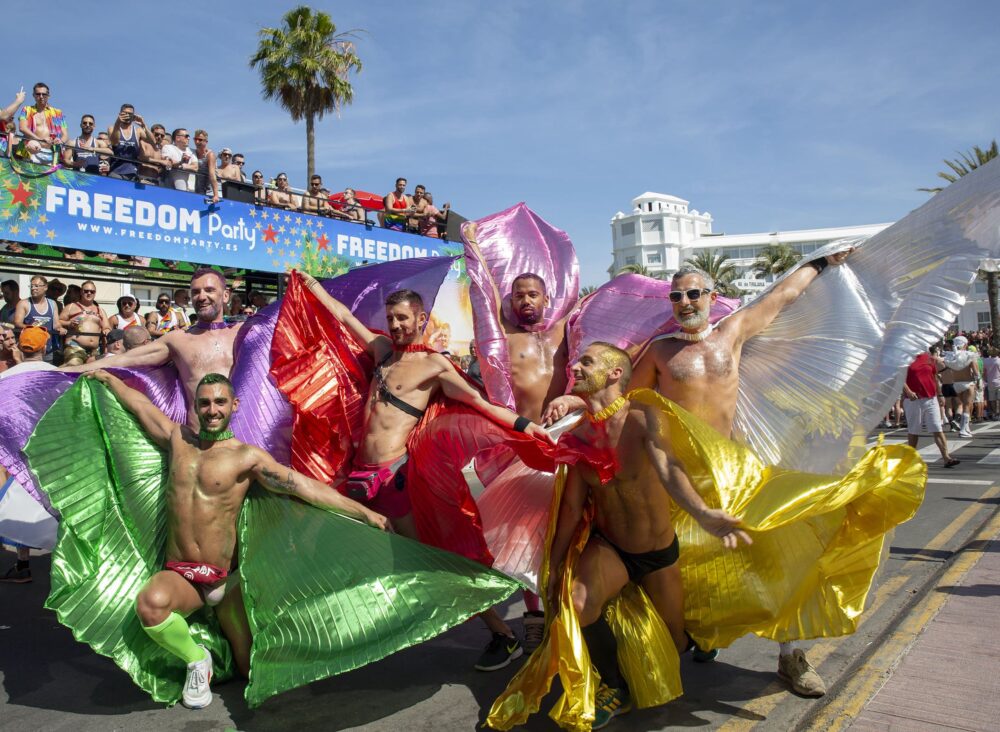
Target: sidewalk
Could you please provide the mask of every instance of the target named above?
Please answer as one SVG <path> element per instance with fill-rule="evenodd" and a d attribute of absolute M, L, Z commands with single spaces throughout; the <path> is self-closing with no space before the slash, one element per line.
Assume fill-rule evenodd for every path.
<path fill-rule="evenodd" d="M 882 673 L 884 684 L 867 702 L 850 727 L 853 732 L 902 732 L 936 730 L 1000 730 L 1000 536 L 996 522 L 991 520 L 989 538 L 971 542 L 920 608 L 914 611 L 915 620 L 923 622 L 922 627 L 894 659 L 886 659 L 889 663 Z"/>

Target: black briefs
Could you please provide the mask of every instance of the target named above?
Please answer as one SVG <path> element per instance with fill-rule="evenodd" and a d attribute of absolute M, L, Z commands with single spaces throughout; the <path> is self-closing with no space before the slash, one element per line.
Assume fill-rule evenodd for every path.
<path fill-rule="evenodd" d="M 596 530 L 592 535 L 602 539 L 615 550 L 627 570 L 630 581 L 638 583 L 647 575 L 660 569 L 668 567 L 676 563 L 679 557 L 679 542 L 676 534 L 672 543 L 664 548 L 637 554 L 628 553 L 619 548 L 605 536 Z"/>

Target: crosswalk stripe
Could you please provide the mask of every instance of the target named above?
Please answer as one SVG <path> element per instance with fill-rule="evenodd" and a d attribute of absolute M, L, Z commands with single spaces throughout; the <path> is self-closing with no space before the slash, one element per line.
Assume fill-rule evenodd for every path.
<path fill-rule="evenodd" d="M 996 448 L 990 452 L 984 457 L 978 461 L 978 464 L 989 464 L 991 465 L 1000 464 L 1000 448 Z"/>
<path fill-rule="evenodd" d="M 943 477 L 927 477 L 927 483 L 951 484 L 972 485 L 992 485 L 994 481 L 986 480 L 962 479 L 958 479 Z"/>

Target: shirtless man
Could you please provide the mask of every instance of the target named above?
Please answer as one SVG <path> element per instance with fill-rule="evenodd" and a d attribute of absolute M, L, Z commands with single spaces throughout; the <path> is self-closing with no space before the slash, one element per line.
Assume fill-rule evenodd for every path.
<path fill-rule="evenodd" d="M 67 127 L 61 110 L 50 105 L 50 92 L 47 84 L 40 82 L 34 85 L 33 90 L 34 104 L 22 108 L 18 121 L 19 134 L 24 137 L 26 148 L 30 154 L 33 162 L 48 164 L 54 162 L 54 147 L 58 144 L 65 145 L 69 139 Z"/>
<path fill-rule="evenodd" d="M 981 375 L 979 371 L 978 358 L 968 350 L 968 339 L 964 336 L 958 336 L 953 339 L 953 352 L 945 355 L 945 362 L 954 394 L 955 407 L 953 421 L 957 421 L 959 427 L 958 436 L 962 438 L 972 438 L 970 422 L 976 390 L 981 384 Z"/>
<path fill-rule="evenodd" d="M 216 172 L 216 177 L 222 181 L 229 181 L 242 182 L 243 178 L 241 168 L 234 159 L 232 151 L 230 147 L 223 147 L 219 154 L 220 165 Z"/>
<path fill-rule="evenodd" d="M 568 352 L 565 340 L 565 318 L 550 324 L 547 329 L 542 330 L 545 312 L 550 303 L 545 281 L 535 273 L 522 273 L 512 282 L 510 297 L 513 322 L 503 312 L 501 293 L 493 282 L 496 305 L 506 337 L 510 361 L 512 387 L 516 410 L 519 415 L 535 422 L 541 422 L 543 410 L 551 400 L 565 393 L 567 384 L 566 370 L 568 359 Z M 526 609 L 522 619 L 526 648 L 530 653 L 541 643 L 544 633 L 544 614 L 541 610 L 537 596 L 526 590 L 524 594 Z M 472 222 L 465 225 L 463 232 L 472 254 L 478 258 L 484 271 L 489 271 L 478 245 L 476 223 Z"/>
<path fill-rule="evenodd" d="M 418 538 L 405 491 L 405 465 L 407 458 L 407 442 L 431 400 L 438 392 L 474 408 L 489 419 L 552 444 L 553 440 L 541 426 L 504 408 L 491 404 L 462 377 L 447 358 L 419 344 L 428 317 L 419 294 L 411 290 L 403 290 L 390 294 L 386 301 L 387 336 L 373 333 L 344 305 L 329 295 L 313 277 L 303 274 L 304 283 L 319 300 L 366 348 L 376 364 L 374 376 L 367 401 L 361 442 L 357 449 L 353 470 L 346 480 L 345 490 L 366 505 L 389 516 L 397 532 L 411 538 Z M 513 633 L 494 608 L 480 615 L 495 636 L 475 667 L 481 670 L 493 670 L 504 666 L 524 653 Z"/>
<path fill-rule="evenodd" d="M 275 179 L 275 188 L 267 188 L 267 205 L 272 207 L 295 211 L 300 209 L 301 202 L 300 198 L 292 192 L 289 186 L 287 174 L 280 172 Z"/>
<path fill-rule="evenodd" d="M 111 330 L 110 322 L 105 312 L 95 300 L 97 290 L 94 281 L 84 281 L 81 286 L 81 300 L 65 307 L 59 317 L 60 325 L 67 329 L 68 334 L 65 340 L 64 356 L 67 360 L 73 357 L 74 353 L 66 353 L 66 350 L 77 351 L 77 355 L 87 358 L 95 356 L 101 340 L 101 336 Z"/>
<path fill-rule="evenodd" d="M 236 564 L 237 520 L 251 482 L 256 481 L 270 491 L 294 496 L 318 507 L 329 509 L 384 530 L 390 528 L 387 519 L 323 484 L 281 465 L 263 450 L 236 440 L 228 426 L 239 405 L 229 378 L 217 373 L 206 374 L 197 385 L 194 402 L 199 429 L 175 424 L 140 393 L 106 371 L 98 370 L 89 376 L 106 384 L 126 409 L 133 414 L 148 437 L 167 453 L 170 465 L 166 496 L 167 534 L 164 569 L 151 576 L 136 598 L 136 612 L 146 632 L 155 642 L 187 663 L 187 675 L 183 690 L 183 704 L 190 708 L 203 708 L 211 702 L 212 657 L 206 649 L 193 641 L 185 618 L 205 605 L 215 608 L 221 626 L 232 647 L 238 671 L 248 677 L 251 639 Z"/>
<path fill-rule="evenodd" d="M 321 175 L 315 174 L 311 176 L 308 194 L 301 197 L 301 212 L 317 215 L 331 215 L 332 208 L 329 203 L 327 195 L 322 194 L 323 186 Z"/>
<path fill-rule="evenodd" d="M 590 499 L 595 508 L 593 529 L 579 559 L 570 595 L 581 625 L 590 656 L 602 679 L 597 692 L 594 729 L 605 726 L 613 717 L 631 710 L 629 692 L 617 664 L 615 639 L 603 615 L 604 608 L 630 581 L 641 585 L 666 625 L 680 654 L 692 643 L 686 634 L 678 542 L 671 519 L 671 499 L 696 519 L 703 529 L 722 539 L 727 548 L 735 548 L 739 542 L 752 543 L 748 535 L 737 527 L 739 520 L 720 509 L 710 509 L 689 483 L 676 460 L 671 459 L 661 437 L 657 410 L 627 401 L 623 395 L 632 373 L 628 353 L 609 344 L 598 342 L 590 344 L 572 366 L 573 394 L 583 398 L 589 416 L 572 433 L 585 444 L 613 448 L 620 468 L 614 478 L 602 485 L 596 473 L 582 464 L 569 469 L 549 558 L 550 575 L 546 590 L 550 607 L 556 607 L 567 553 Z"/>
<path fill-rule="evenodd" d="M 223 320 L 224 310 L 229 298 L 223 275 L 212 268 L 200 268 L 192 274 L 191 287 L 192 300 L 197 316 L 197 322 L 186 330 L 174 330 L 151 342 L 115 357 L 115 367 L 156 367 L 172 361 L 177 369 L 189 407 L 188 426 L 195 427 L 198 423 L 194 401 L 195 389 L 202 378 L 209 373 L 230 374 L 233 363 L 233 347 L 240 326 L 227 326 Z M 91 371 L 101 367 L 100 362 L 64 369 L 76 373 Z"/>

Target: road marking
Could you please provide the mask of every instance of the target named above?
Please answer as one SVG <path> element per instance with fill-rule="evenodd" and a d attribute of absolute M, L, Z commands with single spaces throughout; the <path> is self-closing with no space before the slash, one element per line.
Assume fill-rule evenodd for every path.
<path fill-rule="evenodd" d="M 980 460 L 979 459 L 978 464 L 1000 464 L 1000 447 L 993 450 Z"/>
<path fill-rule="evenodd" d="M 942 462 L 942 460 L 939 449 L 936 444 L 932 443 L 917 451 L 925 460 L 929 464 Z M 966 446 L 971 443 L 971 439 L 960 439 L 948 442 L 948 450 L 949 454 L 953 453 Z M 932 460 L 928 457 L 932 455 L 936 456 Z"/>
<path fill-rule="evenodd" d="M 926 597 L 864 664 L 852 674 L 847 684 L 838 693 L 836 699 L 827 704 L 811 722 L 809 730 L 845 730 L 890 678 L 895 667 L 924 629 L 933 619 L 950 597 L 946 592 L 929 592 Z M 958 585 L 979 559 L 983 548 L 967 548 L 958 555 L 952 564 L 939 578 L 937 587 Z M 970 546 L 983 546 L 1000 532 L 1000 513 L 998 513 L 974 536 L 973 540 L 984 544 L 970 543 Z"/>
<path fill-rule="evenodd" d="M 768 715 L 785 699 L 788 688 L 784 682 L 776 679 L 761 690 L 760 696 L 742 706 L 741 710 L 762 718 L 755 720 L 733 717 L 718 728 L 718 732 L 744 732 L 767 720 Z M 986 491 L 981 497 L 982 502 L 973 502 L 942 530 L 918 554 L 940 550 L 981 511 L 989 508 L 988 500 L 1000 496 L 1000 486 L 994 486 Z M 915 567 L 920 560 L 917 556 L 902 563 L 897 574 L 887 580 L 877 589 L 872 602 L 868 604 L 858 623 L 858 628 L 891 596 L 897 592 L 911 577 L 906 571 Z M 822 663 L 836 649 L 840 638 L 819 640 L 806 651 L 812 665 L 818 669 Z"/>
<path fill-rule="evenodd" d="M 932 477 L 927 479 L 927 483 L 948 484 L 973 485 L 992 485 L 995 481 L 987 480 L 961 479 L 943 478 Z"/>

